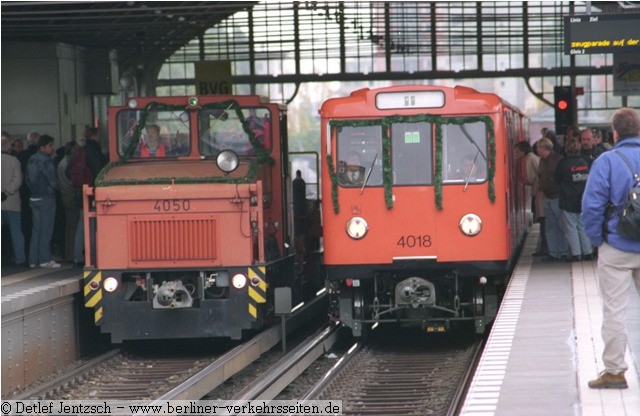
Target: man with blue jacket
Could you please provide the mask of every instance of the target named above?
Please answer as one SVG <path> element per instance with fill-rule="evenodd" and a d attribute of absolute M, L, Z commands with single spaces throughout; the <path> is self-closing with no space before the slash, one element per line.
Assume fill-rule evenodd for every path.
<path fill-rule="evenodd" d="M 612 126 L 615 144 L 612 151 L 605 152 L 593 162 L 582 201 L 582 218 L 586 232 L 594 247 L 598 247 L 598 282 L 603 304 L 603 320 L 601 333 L 604 343 L 603 360 L 605 368 L 598 378 L 588 383 L 590 388 L 613 388 L 620 389 L 628 387 L 624 374 L 628 367 L 624 357 L 627 346 L 627 337 L 625 329 L 626 312 L 630 287 L 633 281 L 640 295 L 640 241 L 626 238 L 617 232 L 618 216 L 615 212 L 611 216 L 605 214 L 605 208 L 610 201 L 619 213 L 629 189 L 634 182 L 631 172 L 617 152 L 624 154 L 636 173 L 640 173 L 640 118 L 635 110 L 628 108 L 621 108 L 615 112 L 612 118 Z"/>

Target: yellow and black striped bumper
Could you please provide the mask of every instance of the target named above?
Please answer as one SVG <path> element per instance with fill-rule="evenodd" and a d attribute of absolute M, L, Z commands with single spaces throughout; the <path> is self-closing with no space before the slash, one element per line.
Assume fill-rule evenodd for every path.
<path fill-rule="evenodd" d="M 248 287 L 249 302 L 248 307 L 249 314 L 255 319 L 258 315 L 258 304 L 266 303 L 267 298 L 266 267 L 262 266 L 257 267 L 249 267 L 248 272 L 248 278 L 249 282 Z M 257 277 L 259 279 L 259 283 L 257 285 L 253 285 L 252 280 Z"/>
<path fill-rule="evenodd" d="M 84 271 L 84 291 L 85 307 L 90 308 L 94 308 L 94 320 L 95 324 L 99 324 L 103 316 L 102 291 L 102 283 L 101 285 L 102 275 L 100 271 L 91 270 L 93 271 Z M 98 289 L 92 290 L 90 287 L 91 282 L 98 282 Z"/>

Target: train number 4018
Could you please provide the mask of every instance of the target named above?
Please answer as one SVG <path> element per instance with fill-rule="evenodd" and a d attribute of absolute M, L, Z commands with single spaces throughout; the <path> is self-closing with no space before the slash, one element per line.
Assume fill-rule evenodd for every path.
<path fill-rule="evenodd" d="M 397 245 L 404 248 L 425 247 L 429 247 L 432 245 L 431 236 L 429 235 L 404 235 L 397 241 Z"/>
<path fill-rule="evenodd" d="M 191 207 L 191 203 L 189 199 L 184 199 L 168 200 L 156 200 L 155 204 L 153 209 L 160 212 L 167 212 L 174 211 L 172 212 L 185 211 L 189 211 Z"/>

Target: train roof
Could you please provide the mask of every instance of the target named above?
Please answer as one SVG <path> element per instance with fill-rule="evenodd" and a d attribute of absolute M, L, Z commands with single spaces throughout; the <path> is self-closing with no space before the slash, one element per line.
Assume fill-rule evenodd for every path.
<path fill-rule="evenodd" d="M 421 109 L 430 114 L 472 114 L 501 112 L 506 106 L 521 114 L 521 111 L 493 93 L 480 92 L 472 88 L 464 86 L 451 87 L 426 85 L 396 85 L 377 89 L 364 88 L 353 92 L 347 97 L 332 98 L 324 102 L 319 112 L 322 117 L 366 117 L 387 116 L 395 114 L 401 114 L 407 110 L 414 114 L 417 109 Z M 387 108 L 381 108 L 378 98 L 381 94 L 386 95 L 408 92 L 424 93 L 435 92 L 442 92 L 443 99 L 434 101 L 423 106 L 417 105 L 408 107 L 400 106 L 391 106 Z"/>
<path fill-rule="evenodd" d="M 111 107 L 119 109 L 123 108 L 142 109 L 150 103 L 154 102 L 168 105 L 189 106 L 195 107 L 212 103 L 218 103 L 233 100 L 238 101 L 241 106 L 261 106 L 271 104 L 277 104 L 283 110 L 287 108 L 284 105 L 271 102 L 267 97 L 256 95 L 201 95 L 179 96 L 162 96 L 140 97 L 134 97 L 128 98 L 125 105 Z M 190 100 L 194 98 L 197 100 L 195 106 L 192 106 Z"/>

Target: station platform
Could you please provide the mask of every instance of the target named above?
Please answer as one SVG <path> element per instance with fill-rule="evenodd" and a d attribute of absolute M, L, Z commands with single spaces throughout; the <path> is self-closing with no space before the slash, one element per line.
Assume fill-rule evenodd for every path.
<path fill-rule="evenodd" d="M 2 331 L 0 336 L 2 365 L 1 384 L 2 398 L 75 362 L 79 357 L 81 341 L 79 337 L 79 301 L 81 303 L 82 269 L 72 268 L 70 264 L 57 269 L 2 267 L 1 274 L 1 321 Z"/>
<path fill-rule="evenodd" d="M 26 309 L 31 306 L 54 300 L 64 296 L 79 292 L 81 287 L 82 273 L 82 268 L 74 268 L 69 265 L 65 265 L 57 269 L 3 267 L 1 279 L 1 305 L 2 315 Z"/>
<path fill-rule="evenodd" d="M 587 384 L 589 380 L 595 379 L 604 368 L 602 361 L 603 342 L 600 333 L 602 309 L 596 278 L 597 272 L 597 260 L 571 263 L 559 262 L 547 262 L 533 256 L 540 231 L 537 224 L 532 227 L 511 280 L 465 400 L 461 415 L 470 416 L 530 415 L 579 416 L 640 416 L 640 299 L 632 283 L 627 314 L 628 351 L 625 357 L 630 369 L 625 373 L 629 389 L 590 389 Z"/>

